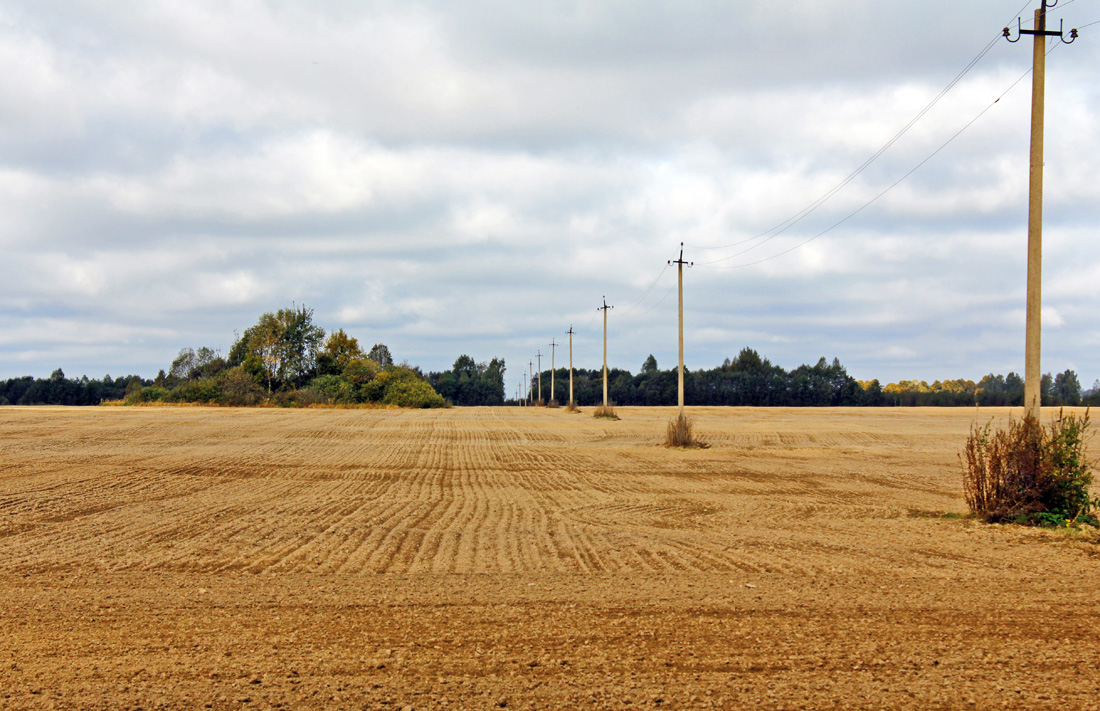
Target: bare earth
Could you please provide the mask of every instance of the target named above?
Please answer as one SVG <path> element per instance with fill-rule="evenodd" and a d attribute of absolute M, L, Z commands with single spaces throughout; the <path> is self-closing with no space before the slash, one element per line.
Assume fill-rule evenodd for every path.
<path fill-rule="evenodd" d="M 1006 409 L 692 409 L 709 449 L 679 452 L 658 446 L 673 409 L 622 409 L 619 423 L 542 409 L 455 409 L 443 411 L 172 408 L 0 408 L 0 707 L 7 708 L 681 708 L 1100 708 L 1100 548 L 1095 535 L 984 525 L 943 515 L 963 512 L 958 455 L 972 421 L 1004 420 Z"/>

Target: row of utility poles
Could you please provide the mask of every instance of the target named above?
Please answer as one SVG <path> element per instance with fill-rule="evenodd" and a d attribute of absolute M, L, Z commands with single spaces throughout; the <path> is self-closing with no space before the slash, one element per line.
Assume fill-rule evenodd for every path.
<path fill-rule="evenodd" d="M 569 337 L 569 402 L 574 403 L 573 374 L 573 336 L 575 332 L 571 324 L 570 329 L 566 332 Z M 551 357 L 552 361 L 551 374 L 551 402 L 555 401 L 556 347 L 556 339 L 552 339 L 550 345 L 552 349 Z M 542 402 L 541 391 L 541 349 L 537 353 L 539 369 L 537 375 L 537 382 L 538 402 Z M 529 360 L 528 383 L 536 377 L 529 369 L 535 364 Z M 525 393 L 523 400 L 524 405 L 532 404 Z M 606 326 L 605 328 L 605 378 L 606 376 Z M 527 383 L 524 383 L 524 394 L 528 388 Z M 517 402 L 520 394 L 517 389 Z"/>
<path fill-rule="evenodd" d="M 1079 35 L 1076 29 L 1071 30 L 1067 41 L 1062 30 L 1047 30 L 1047 10 L 1057 5 L 1058 0 L 1042 0 L 1041 7 L 1034 12 L 1034 29 L 1022 29 L 1019 25 L 1016 39 L 1012 39 L 1010 28 L 1004 28 L 1002 35 L 1011 42 L 1017 42 L 1025 35 L 1033 35 L 1033 72 L 1028 214 L 1027 293 L 1025 345 L 1025 408 L 1027 416 L 1039 419 L 1041 400 L 1041 369 L 1040 362 L 1041 338 L 1042 227 L 1046 42 L 1048 37 L 1056 37 L 1066 44 L 1072 43 Z M 683 242 L 678 260 L 669 260 L 668 265 L 677 264 L 678 272 L 678 406 L 681 416 L 684 408 L 683 270 L 684 265 L 693 266 L 683 258 Z M 603 296 L 603 305 L 597 309 L 603 312 L 603 405 L 608 406 L 607 313 L 612 308 Z M 572 325 L 570 327 L 570 402 L 573 403 Z M 551 400 L 554 396 L 553 354 L 556 343 L 552 340 Z M 541 351 L 539 353 L 538 395 L 541 403 Z"/>
<path fill-rule="evenodd" d="M 681 243 L 679 259 L 669 260 L 668 265 L 676 264 L 678 268 L 678 404 L 680 414 L 683 414 L 684 404 L 684 350 L 683 327 L 683 265 L 693 266 L 693 262 L 688 262 L 683 259 L 683 243 Z M 604 295 L 602 306 L 596 310 L 603 312 L 603 363 L 602 378 L 604 407 L 609 406 L 608 387 L 607 343 L 607 312 L 615 307 L 608 304 Z M 573 349 L 572 344 L 574 332 L 572 325 L 567 333 L 569 337 L 569 376 L 569 402 L 574 403 L 573 378 Z M 556 346 L 556 339 L 552 339 L 550 345 L 552 349 L 551 388 L 551 401 L 555 401 L 554 382 L 555 372 L 554 357 Z M 538 353 L 539 368 L 537 382 L 538 402 L 542 402 L 541 393 L 541 349 Z M 529 372 L 529 381 L 533 378 Z M 524 404 L 529 404 L 526 399 Z M 529 360 L 529 366 L 533 365 Z"/>

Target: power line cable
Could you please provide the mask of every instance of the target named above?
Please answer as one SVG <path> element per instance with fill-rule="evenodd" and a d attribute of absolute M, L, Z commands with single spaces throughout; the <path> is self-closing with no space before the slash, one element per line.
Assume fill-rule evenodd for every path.
<path fill-rule="evenodd" d="M 639 315 L 639 317 L 647 315 L 654 310 L 676 289 L 676 285 L 673 285 L 658 301 L 645 312 Z"/>
<path fill-rule="evenodd" d="M 710 250 L 728 249 L 759 240 L 762 237 L 768 236 L 749 249 L 754 249 L 770 241 L 794 226 L 830 199 L 859 175 L 901 138 L 971 71 L 976 64 L 995 46 L 1003 35 L 999 32 L 938 94 L 901 129 L 873 154 L 843 180 L 805 208 L 771 228 L 750 238 L 719 247 L 707 247 L 700 245 L 689 245 L 699 249 Z M 735 255 L 700 264 L 712 264 L 733 258 L 748 250 L 743 250 Z M 1022 6 L 1017 16 L 1030 4 L 1030 0 Z"/>
<path fill-rule="evenodd" d="M 740 268 L 760 264 L 782 256 L 798 249 L 839 227 L 891 191 L 939 153 L 975 123 L 1007 94 L 1029 75 L 1032 70 L 1028 69 L 990 104 L 984 108 L 966 124 L 928 156 L 884 190 L 831 226 L 809 238 L 783 251 L 762 259 L 745 263 L 720 267 L 712 266 L 714 262 L 699 264 L 705 268 L 725 269 Z M 749 250 L 744 250 L 730 258 L 743 254 Z M 1052 52 L 1057 44 L 1046 53 Z"/>
<path fill-rule="evenodd" d="M 668 268 L 670 266 L 666 264 L 657 276 L 643 292 L 641 296 L 624 312 L 620 315 L 625 317 L 630 314 L 633 310 L 637 308 L 653 289 Z"/>

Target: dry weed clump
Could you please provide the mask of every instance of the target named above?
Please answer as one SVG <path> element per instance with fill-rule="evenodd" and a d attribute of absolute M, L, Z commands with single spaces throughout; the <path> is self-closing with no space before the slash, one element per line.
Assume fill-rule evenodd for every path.
<path fill-rule="evenodd" d="M 669 421 L 666 434 L 665 446 L 671 448 L 701 448 L 706 445 L 693 433 L 693 421 L 681 412 L 676 418 Z"/>
<path fill-rule="evenodd" d="M 572 413 L 579 413 L 580 411 L 574 400 L 570 400 L 565 408 L 567 412 Z"/>
<path fill-rule="evenodd" d="M 1085 435 L 1089 422 L 1088 412 L 1081 418 L 1061 412 L 1046 429 L 1034 417 L 1026 416 L 1021 420 L 1010 419 L 1007 429 L 993 431 L 991 424 L 984 427 L 973 425 L 964 450 L 964 496 L 972 513 L 988 522 L 1009 522 L 1049 526 L 1070 526 L 1079 523 L 1097 524 L 1090 511 L 1100 505 L 1100 500 L 1090 499 L 1089 490 L 1092 478 L 1085 450 Z"/>
<path fill-rule="evenodd" d="M 547 404 L 548 409 L 549 408 L 558 408 L 561 406 L 560 405 L 555 399 L 551 399 Z"/>
<path fill-rule="evenodd" d="M 598 419 L 620 420 L 612 404 L 600 405 L 595 408 L 593 416 Z"/>

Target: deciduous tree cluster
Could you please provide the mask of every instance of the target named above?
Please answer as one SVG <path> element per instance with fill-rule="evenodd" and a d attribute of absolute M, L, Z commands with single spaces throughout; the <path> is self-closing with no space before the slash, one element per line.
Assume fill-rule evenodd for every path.
<path fill-rule="evenodd" d="M 405 364 L 395 365 L 387 346 L 377 343 L 365 354 L 356 339 L 339 329 L 326 336 L 324 329 L 314 323 L 313 310 L 301 305 L 263 315 L 237 339 L 226 358 L 208 348 L 182 349 L 166 375 L 163 370 L 152 384 L 128 395 L 127 402 L 193 402 L 241 406 L 264 404 L 309 406 L 321 404 L 346 405 L 373 403 L 406 407 L 442 407 L 445 403 L 418 370 Z"/>

